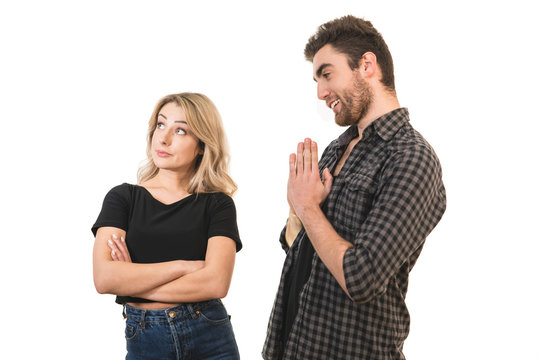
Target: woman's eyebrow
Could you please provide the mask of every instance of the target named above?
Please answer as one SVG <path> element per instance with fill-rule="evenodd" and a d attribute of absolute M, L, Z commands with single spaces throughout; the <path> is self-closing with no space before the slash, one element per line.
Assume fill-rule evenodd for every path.
<path fill-rule="evenodd" d="M 178 123 L 182 123 L 187 125 L 187 122 L 182 120 L 177 120 L 173 122 Z M 166 121 L 167 119 L 168 118 L 164 115 L 160 113 L 159 112 L 158 117 L 160 116 L 164 118 Z"/>

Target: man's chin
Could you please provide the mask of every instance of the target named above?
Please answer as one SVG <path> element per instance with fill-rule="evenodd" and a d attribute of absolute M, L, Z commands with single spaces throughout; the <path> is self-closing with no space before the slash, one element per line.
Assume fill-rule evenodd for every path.
<path fill-rule="evenodd" d="M 338 126 L 344 127 L 354 125 L 355 125 L 359 122 L 354 120 L 349 117 L 343 117 L 338 115 L 340 114 L 336 114 L 334 118 L 335 122 Z"/>

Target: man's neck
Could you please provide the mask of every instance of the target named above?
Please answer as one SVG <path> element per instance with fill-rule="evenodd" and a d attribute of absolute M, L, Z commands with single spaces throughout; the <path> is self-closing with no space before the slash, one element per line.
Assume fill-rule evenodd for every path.
<path fill-rule="evenodd" d="M 385 114 L 386 114 L 401 107 L 398 100 L 396 95 L 388 92 L 384 90 L 380 90 L 374 94 L 373 100 L 366 114 L 357 124 L 358 128 L 358 132 L 361 137 L 364 129 L 368 126 L 374 121 Z"/>

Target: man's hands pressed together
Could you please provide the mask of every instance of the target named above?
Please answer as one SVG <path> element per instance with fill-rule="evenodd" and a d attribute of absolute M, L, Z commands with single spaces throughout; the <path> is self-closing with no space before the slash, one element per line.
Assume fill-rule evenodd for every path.
<path fill-rule="evenodd" d="M 333 178 L 328 168 L 323 171 L 323 180 L 321 180 L 319 173 L 317 144 L 308 138 L 302 143 L 298 143 L 297 154 L 291 154 L 289 158 L 289 175 L 287 195 L 292 214 L 296 215 L 300 219 L 313 246 L 320 258 L 338 282 L 347 295 L 350 296 L 347 290 L 343 269 L 343 257 L 345 252 L 354 245 L 339 236 L 324 214 L 320 207 L 327 197 L 331 189 Z"/>
<path fill-rule="evenodd" d="M 291 213 L 296 214 L 303 222 L 306 211 L 318 209 L 326 199 L 330 191 L 333 179 L 328 168 L 323 171 L 323 179 L 321 180 L 319 173 L 317 143 L 306 137 L 305 142 L 300 142 L 297 147 L 297 153 L 289 156 L 289 176 L 287 188 L 287 197 L 291 209 Z"/>

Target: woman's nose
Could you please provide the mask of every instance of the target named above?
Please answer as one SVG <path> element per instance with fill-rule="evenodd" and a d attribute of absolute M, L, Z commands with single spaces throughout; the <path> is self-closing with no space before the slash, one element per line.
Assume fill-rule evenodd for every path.
<path fill-rule="evenodd" d="M 168 145 L 170 142 L 170 138 L 171 134 L 167 131 L 163 131 L 165 132 L 162 132 L 160 139 L 159 139 L 161 144 L 164 145 Z"/>

